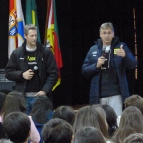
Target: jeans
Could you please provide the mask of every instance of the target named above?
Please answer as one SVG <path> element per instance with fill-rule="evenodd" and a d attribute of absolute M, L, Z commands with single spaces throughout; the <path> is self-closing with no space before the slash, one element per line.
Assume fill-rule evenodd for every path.
<path fill-rule="evenodd" d="M 38 97 L 26 97 L 26 105 L 27 109 L 26 114 L 29 115 L 30 115 L 32 108 L 33 104 L 37 98 Z"/>

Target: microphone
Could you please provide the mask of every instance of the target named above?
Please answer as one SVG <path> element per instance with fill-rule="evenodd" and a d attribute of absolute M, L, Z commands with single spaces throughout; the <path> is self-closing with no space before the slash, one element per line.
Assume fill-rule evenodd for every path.
<path fill-rule="evenodd" d="M 105 57 L 106 53 L 105 55 L 106 46 L 104 46 L 103 45 L 102 50 L 101 56 Z"/>
<path fill-rule="evenodd" d="M 37 71 L 38 69 L 37 65 L 36 67 L 35 65 L 33 68 L 33 71 Z"/>

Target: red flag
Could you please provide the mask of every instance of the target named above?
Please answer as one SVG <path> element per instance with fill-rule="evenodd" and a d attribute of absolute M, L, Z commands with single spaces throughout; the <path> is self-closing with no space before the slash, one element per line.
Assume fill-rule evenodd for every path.
<path fill-rule="evenodd" d="M 58 68 L 58 81 L 54 87 L 53 86 L 53 90 L 59 85 L 61 81 L 60 70 L 60 69 L 63 65 L 61 53 L 59 40 L 58 29 L 57 21 L 56 12 L 56 7 L 55 0 L 49 0 L 47 1 L 48 5 L 47 16 L 47 21 L 46 36 L 46 46 L 51 48 L 52 51 L 55 57 Z"/>

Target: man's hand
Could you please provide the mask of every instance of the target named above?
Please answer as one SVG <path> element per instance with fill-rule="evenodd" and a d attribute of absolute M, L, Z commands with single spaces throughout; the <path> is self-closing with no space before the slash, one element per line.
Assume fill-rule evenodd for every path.
<path fill-rule="evenodd" d="M 100 58 L 99 56 L 96 67 L 99 68 L 103 65 L 101 64 L 104 64 L 106 60 L 105 57 L 101 56 Z"/>
<path fill-rule="evenodd" d="M 34 74 L 34 72 L 30 69 L 24 72 L 23 73 L 22 75 L 24 79 L 29 80 L 31 80 Z"/>
<path fill-rule="evenodd" d="M 118 56 L 125 57 L 126 54 L 123 48 L 123 45 L 121 45 L 119 50 L 116 51 L 116 53 Z"/>
<path fill-rule="evenodd" d="M 38 91 L 40 92 L 36 92 L 38 93 L 34 95 L 36 96 L 46 96 L 46 92 L 42 91 Z"/>

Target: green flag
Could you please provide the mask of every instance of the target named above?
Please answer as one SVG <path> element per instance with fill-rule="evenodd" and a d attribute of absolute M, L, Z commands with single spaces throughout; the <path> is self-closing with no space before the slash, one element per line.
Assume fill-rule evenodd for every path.
<path fill-rule="evenodd" d="M 36 39 L 40 42 L 41 42 L 39 28 L 38 22 L 37 11 L 36 1 L 34 0 L 26 0 L 26 13 L 25 24 L 35 24 L 33 25 L 37 26 L 37 33 L 38 39 Z"/>

